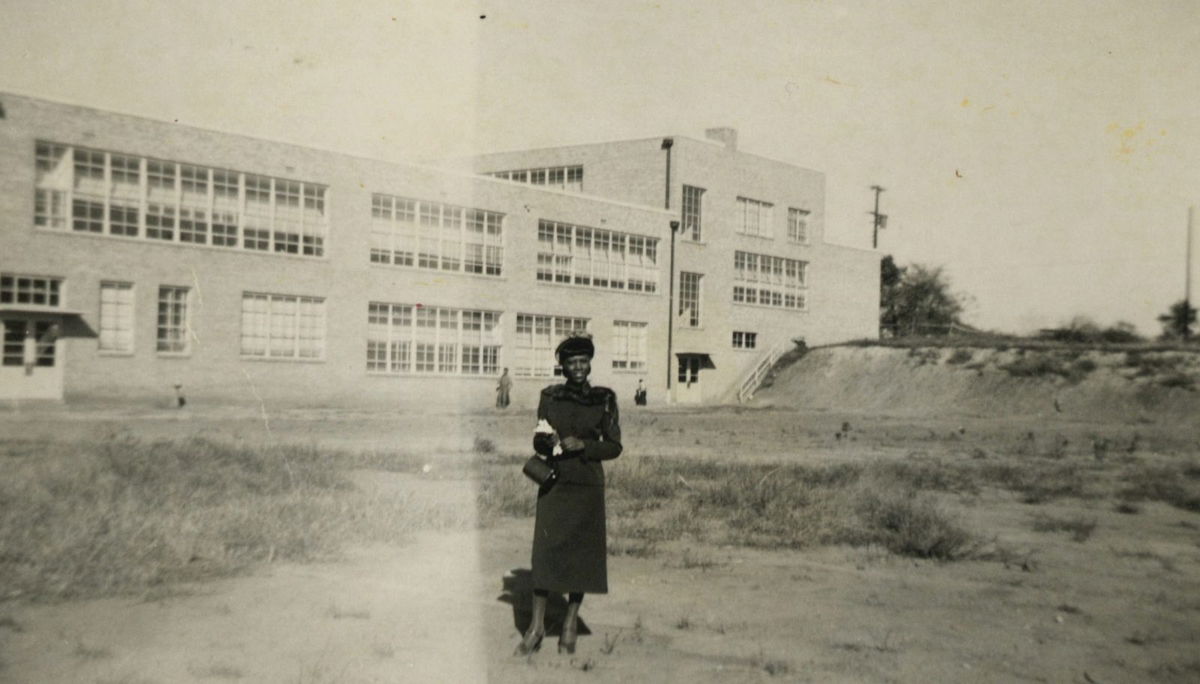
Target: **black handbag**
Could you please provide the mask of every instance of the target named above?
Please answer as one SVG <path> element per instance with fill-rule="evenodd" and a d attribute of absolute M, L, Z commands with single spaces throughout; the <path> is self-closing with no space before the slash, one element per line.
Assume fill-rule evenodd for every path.
<path fill-rule="evenodd" d="M 523 474 L 539 486 L 543 486 L 556 480 L 558 473 L 556 468 L 540 455 L 533 455 L 525 463 L 522 470 Z"/>

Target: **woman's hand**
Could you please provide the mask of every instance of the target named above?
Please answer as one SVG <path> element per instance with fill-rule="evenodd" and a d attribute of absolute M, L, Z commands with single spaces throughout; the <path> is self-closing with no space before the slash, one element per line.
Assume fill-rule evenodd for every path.
<path fill-rule="evenodd" d="M 560 442 L 562 449 L 566 452 L 574 452 L 583 450 L 585 447 L 584 441 L 578 437 L 572 436 L 562 437 Z"/>

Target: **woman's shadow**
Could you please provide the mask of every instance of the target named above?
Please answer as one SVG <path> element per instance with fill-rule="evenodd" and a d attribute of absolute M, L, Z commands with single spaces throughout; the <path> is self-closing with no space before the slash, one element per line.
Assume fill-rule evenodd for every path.
<path fill-rule="evenodd" d="M 521 635 L 529 628 L 532 618 L 531 610 L 532 590 L 531 570 L 520 568 L 512 570 L 503 577 L 502 583 L 503 591 L 497 600 L 512 605 L 514 626 Z M 545 622 L 547 635 L 558 635 L 561 631 L 567 603 L 562 595 L 552 592 L 548 596 Z M 592 633 L 580 616 L 577 622 L 579 635 L 587 635 Z"/>

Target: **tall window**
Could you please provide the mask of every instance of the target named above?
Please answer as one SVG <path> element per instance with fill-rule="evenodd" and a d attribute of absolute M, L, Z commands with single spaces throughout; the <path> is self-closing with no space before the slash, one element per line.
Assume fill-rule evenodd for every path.
<path fill-rule="evenodd" d="M 98 150 L 40 142 L 35 145 L 36 180 L 33 223 L 43 228 L 178 243 L 205 245 L 308 256 L 323 256 L 328 223 L 325 211 L 325 186 Z"/>
<path fill-rule="evenodd" d="M 737 197 L 737 232 L 748 235 L 764 237 L 772 237 L 773 204 L 758 200 L 742 197 Z"/>
<path fill-rule="evenodd" d="M 614 369 L 635 370 L 645 369 L 646 363 L 647 322 L 640 322 L 613 320 L 612 366 Z"/>
<path fill-rule="evenodd" d="M 685 318 L 686 324 L 690 327 L 700 327 L 700 291 L 702 274 L 686 272 L 680 272 L 680 294 L 678 315 Z"/>
<path fill-rule="evenodd" d="M 518 314 L 516 321 L 516 339 L 514 345 L 513 374 L 517 376 L 534 377 L 548 377 L 561 374 L 561 369 L 557 365 L 553 356 L 553 350 L 560 341 L 572 333 L 587 331 L 588 319 L 544 315 Z"/>
<path fill-rule="evenodd" d="M 656 292 L 659 274 L 656 238 L 545 220 L 539 220 L 536 280 L 547 282 L 640 292 Z"/>
<path fill-rule="evenodd" d="M 788 208 L 788 236 L 791 241 L 802 243 L 808 243 L 808 217 L 810 213 L 808 210 L 793 208 Z"/>
<path fill-rule="evenodd" d="M 734 255 L 734 273 L 733 302 L 739 304 L 749 304 L 801 310 L 806 309 L 807 262 L 768 255 L 737 251 Z"/>
<path fill-rule="evenodd" d="M 159 353 L 184 354 L 190 352 L 188 322 L 188 309 L 189 287 L 163 286 L 159 288 L 158 299 L 157 331 L 156 336 L 157 341 L 156 348 Z"/>
<path fill-rule="evenodd" d="M 494 375 L 498 373 L 501 344 L 500 313 L 492 311 L 467 310 L 406 304 L 370 302 L 368 312 L 367 371 L 378 373 L 427 373 L 477 375 Z"/>
<path fill-rule="evenodd" d="M 757 341 L 757 333 L 753 332 L 739 331 L 732 332 L 732 346 L 736 349 L 755 349 Z"/>
<path fill-rule="evenodd" d="M 242 301 L 241 352 L 242 357 L 314 360 L 323 358 L 326 332 L 325 303 L 323 298 L 287 295 L 245 292 Z"/>
<path fill-rule="evenodd" d="M 102 282 L 100 288 L 99 349 L 106 352 L 129 353 L 133 351 L 133 284 L 125 282 Z"/>
<path fill-rule="evenodd" d="M 562 167 L 534 168 L 500 171 L 487 174 L 494 177 L 515 182 L 551 187 L 577 193 L 582 192 L 583 166 L 566 166 Z"/>
<path fill-rule="evenodd" d="M 503 214 L 480 209 L 466 208 L 429 201 L 396 197 L 377 193 L 372 196 L 372 224 L 370 258 L 372 263 L 499 276 L 502 271 L 503 249 Z"/>
<path fill-rule="evenodd" d="M 687 185 L 683 185 L 682 214 L 684 234 L 689 235 L 691 240 L 698 241 L 702 239 L 702 199 L 706 189 Z"/>

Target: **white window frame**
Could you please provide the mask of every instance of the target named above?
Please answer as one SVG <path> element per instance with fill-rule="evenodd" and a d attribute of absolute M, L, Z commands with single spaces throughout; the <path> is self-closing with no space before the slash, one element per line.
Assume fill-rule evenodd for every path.
<path fill-rule="evenodd" d="M 757 332 L 747 331 L 732 331 L 732 346 L 734 349 L 749 350 L 753 350 L 757 348 Z"/>
<path fill-rule="evenodd" d="M 679 275 L 680 281 L 678 310 L 677 315 L 681 317 L 688 311 L 688 316 L 684 323 L 686 327 L 699 328 L 702 324 L 700 304 L 702 300 L 703 274 L 692 272 L 681 271 Z"/>
<path fill-rule="evenodd" d="M 767 238 L 773 237 L 773 203 L 745 197 L 739 195 L 736 199 L 737 212 L 736 232 L 745 235 Z"/>
<path fill-rule="evenodd" d="M 328 187 L 323 185 L 121 153 L 67 145 L 38 140 L 34 149 L 36 175 L 34 211 L 34 227 L 43 230 L 200 247 L 213 247 L 324 259 L 329 228 L 325 210 Z M 261 193 L 265 200 L 259 204 L 249 204 L 246 196 Z M 231 177 L 237 184 L 237 200 L 233 200 L 228 191 Z M 130 161 L 136 162 L 137 188 L 129 180 L 134 168 Z"/>
<path fill-rule="evenodd" d="M 325 360 L 327 341 L 327 315 L 324 297 L 244 291 L 242 298 L 242 312 L 240 340 L 240 358 L 249 360 L 254 359 L 280 361 L 320 362 Z"/>
<path fill-rule="evenodd" d="M 100 282 L 99 323 L 98 348 L 101 353 L 108 355 L 132 355 L 135 350 L 135 288 L 132 282 L 104 280 Z"/>
<path fill-rule="evenodd" d="M 644 322 L 621 320 L 613 320 L 613 339 L 611 353 L 612 369 L 622 371 L 644 371 L 646 367 L 647 349 L 648 323 Z"/>
<path fill-rule="evenodd" d="M 788 237 L 790 241 L 800 244 L 809 244 L 809 230 L 808 221 L 811 214 L 810 210 L 792 207 L 788 207 Z"/>
<path fill-rule="evenodd" d="M 367 372 L 372 375 L 458 375 L 472 377 L 491 377 L 499 374 L 503 346 L 502 313 L 497 311 L 420 305 L 416 304 L 370 301 L 368 306 Z M 424 355 L 418 365 L 418 349 L 429 354 L 427 368 Z"/>
<path fill-rule="evenodd" d="M 684 235 L 693 241 L 698 242 L 704 238 L 702 230 L 704 197 L 707 189 L 701 187 L 684 184 L 682 190 L 682 199 L 681 218 L 683 223 Z"/>
<path fill-rule="evenodd" d="M 191 288 L 184 286 L 160 285 L 158 289 L 156 329 L 156 353 L 162 356 L 186 356 L 191 354 L 190 302 L 191 296 Z M 165 323 L 163 308 L 167 307 Z"/>
<path fill-rule="evenodd" d="M 658 291 L 660 272 L 658 262 L 658 238 L 644 235 L 577 225 L 540 218 L 538 224 L 535 280 L 539 282 L 641 293 L 654 293 Z"/>
<path fill-rule="evenodd" d="M 369 261 L 375 264 L 495 277 L 504 275 L 504 213 L 489 210 L 373 192 Z"/>
<path fill-rule="evenodd" d="M 808 270 L 809 262 L 770 255 L 747 252 L 737 250 L 734 254 L 734 270 L 732 300 L 734 304 L 766 306 L 801 311 L 807 310 Z"/>

